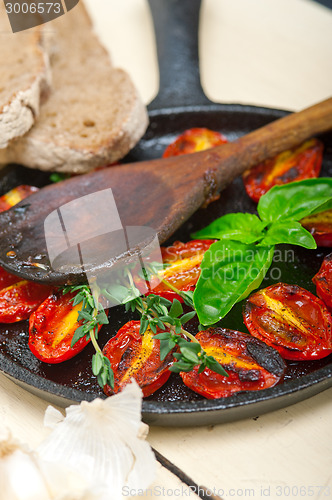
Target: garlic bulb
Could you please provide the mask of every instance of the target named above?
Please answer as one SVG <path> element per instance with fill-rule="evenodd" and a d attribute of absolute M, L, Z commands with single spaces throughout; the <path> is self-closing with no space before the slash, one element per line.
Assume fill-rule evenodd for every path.
<path fill-rule="evenodd" d="M 104 498 L 108 500 L 121 498 L 121 493 L 124 486 L 138 490 L 147 488 L 154 480 L 156 468 L 156 461 L 153 453 L 145 438 L 147 425 L 141 423 L 141 414 L 142 394 L 137 384 L 133 381 L 120 393 L 103 400 L 97 399 L 91 402 L 83 402 L 79 405 L 74 405 L 67 408 L 65 417 L 59 412 L 53 408 L 49 408 L 46 413 L 45 424 L 54 428 L 51 434 L 43 441 L 38 450 L 41 458 L 46 461 L 60 464 L 82 476 L 86 482 L 89 490 L 94 491 L 99 488 L 100 499 Z"/>
<path fill-rule="evenodd" d="M 51 467 L 40 459 L 37 454 L 32 451 L 18 442 L 13 440 L 8 431 L 5 435 L 1 436 L 0 441 L 0 500 L 54 500 L 60 491 L 58 489 L 59 481 L 62 477 L 61 471 L 53 463 Z"/>

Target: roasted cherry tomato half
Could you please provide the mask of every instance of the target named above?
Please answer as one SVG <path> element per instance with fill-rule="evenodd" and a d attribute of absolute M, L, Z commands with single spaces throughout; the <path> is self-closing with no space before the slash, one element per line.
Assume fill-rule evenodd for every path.
<path fill-rule="evenodd" d="M 328 356 L 332 351 L 332 318 L 323 302 L 308 291 L 296 285 L 291 285 L 279 283 L 256 292 L 250 296 L 246 303 L 244 314 L 244 321 L 250 333 L 278 350 L 283 358 L 293 360 L 305 360 L 318 359 Z"/>
<path fill-rule="evenodd" d="M 309 216 L 301 220 L 300 222 L 304 228 L 308 230 L 313 236 L 318 246 L 332 247 L 332 209 L 313 215 Z"/>
<path fill-rule="evenodd" d="M 36 310 L 41 303 L 46 299 L 53 289 L 48 286 L 24 280 L 20 280 L 20 278 L 16 278 L 16 282 L 0 290 L 0 323 L 12 323 L 27 319 L 32 312 Z"/>
<path fill-rule="evenodd" d="M 9 273 L 0 267 L 0 322 L 5 323 L 11 323 L 20 321 L 28 318 L 31 313 L 39 306 L 52 291 L 50 287 L 32 282 L 25 281 L 14 275 Z M 22 185 L 13 189 L 4 195 L 0 197 L 0 212 L 7 210 L 15 205 L 38 190 L 38 188 L 32 186 Z"/>
<path fill-rule="evenodd" d="M 107 384 L 104 388 L 104 392 L 109 395 L 119 392 L 133 377 L 142 390 L 144 397 L 149 396 L 162 386 L 168 379 L 171 373 L 169 369 L 173 362 L 173 356 L 170 352 L 164 360 L 160 360 L 160 340 L 155 339 L 151 330 L 149 329 L 141 336 L 139 332 L 140 326 L 140 321 L 129 321 L 118 331 L 117 335 L 108 341 L 103 350 L 103 354 L 109 359 L 114 373 L 114 391 Z"/>
<path fill-rule="evenodd" d="M 36 187 L 25 185 L 21 185 L 8 192 L 4 195 L 0 197 L 0 213 L 12 207 L 27 197 L 34 193 L 38 191 L 38 188 Z"/>
<path fill-rule="evenodd" d="M 49 296 L 30 317 L 29 322 L 29 345 L 30 349 L 35 356 L 42 361 L 53 364 L 62 362 L 71 358 L 83 350 L 90 340 L 86 340 L 85 336 L 78 340 L 72 348 L 71 343 L 74 334 L 77 328 L 82 325 L 82 319 L 79 323 L 77 320 L 81 304 L 73 306 L 72 300 L 75 296 L 75 293 L 62 294 L 60 291 Z"/>
<path fill-rule="evenodd" d="M 305 179 L 318 177 L 321 168 L 323 152 L 323 145 L 318 139 L 312 139 L 305 141 L 301 146 L 283 152 L 255 166 L 243 174 L 244 185 L 247 193 L 253 201 L 258 202 L 261 196 L 275 185 L 280 185 L 295 181 L 299 181 Z"/>
<path fill-rule="evenodd" d="M 15 188 L 8 192 L 4 195 L 0 197 L 0 212 L 5 211 L 12 207 L 21 201 L 28 196 L 38 191 L 38 188 L 32 186 L 22 185 Z M 22 280 L 18 277 L 14 275 L 9 273 L 0 267 L 0 290 L 14 284 Z"/>
<path fill-rule="evenodd" d="M 22 281 L 22 279 L 17 276 L 14 275 L 9 273 L 6 271 L 1 267 L 0 268 L 0 290 L 1 290 L 15 284 L 16 283 L 20 281 Z"/>
<path fill-rule="evenodd" d="M 164 150 L 163 158 L 193 153 L 215 147 L 228 142 L 227 138 L 218 132 L 210 130 L 206 128 L 193 128 L 187 130 L 182 134 Z"/>
<path fill-rule="evenodd" d="M 314 284 L 315 282 L 317 295 L 321 298 L 330 311 L 332 311 L 332 253 L 325 257 L 325 258 L 318 273 L 314 276 L 313 280 Z"/>
<path fill-rule="evenodd" d="M 186 386 L 209 399 L 227 397 L 240 391 L 260 390 L 274 386 L 283 378 L 285 370 L 285 363 L 277 351 L 259 340 L 247 334 L 221 328 L 211 328 L 200 332 L 195 336 L 207 354 L 214 357 L 228 373 L 228 377 L 216 373 L 207 368 L 201 373 L 195 368 L 190 372 L 180 372 L 182 379 Z"/>
<path fill-rule="evenodd" d="M 161 251 L 163 262 L 167 267 L 163 270 L 158 272 L 158 276 L 164 279 L 177 289 L 183 291 L 192 291 L 194 290 L 200 274 L 200 265 L 203 258 L 204 254 L 216 240 L 193 240 L 187 243 L 177 241 L 168 247 L 162 247 Z M 148 293 L 159 295 L 171 301 L 176 298 L 183 303 L 183 300 L 179 295 L 162 282 L 160 282 L 155 287 L 156 281 L 153 277 L 150 284 L 152 290 Z M 139 288 L 139 283 L 136 284 Z"/>

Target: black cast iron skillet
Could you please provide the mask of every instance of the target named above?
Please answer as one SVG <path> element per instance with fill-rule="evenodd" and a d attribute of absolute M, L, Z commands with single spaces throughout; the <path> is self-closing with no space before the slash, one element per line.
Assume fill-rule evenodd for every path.
<path fill-rule="evenodd" d="M 160 68 L 160 90 L 156 99 L 149 105 L 150 125 L 144 137 L 124 161 L 130 162 L 161 157 L 164 148 L 179 134 L 189 127 L 205 127 L 222 132 L 231 140 L 287 114 L 285 111 L 249 106 L 214 104 L 205 97 L 199 82 L 197 38 L 200 0 L 151 0 L 150 4 L 155 24 Z M 260 391 L 240 393 L 231 397 L 217 400 L 206 400 L 185 387 L 178 376 L 173 375 L 165 386 L 143 402 L 143 419 L 149 423 L 159 425 L 206 425 L 254 416 L 298 402 L 332 386 L 332 355 L 322 360 L 310 362 L 289 362 L 284 382 L 276 387 Z M 4 373 L 26 389 L 55 404 L 63 405 L 104 396 L 91 373 L 91 356 L 94 350 L 89 346 L 73 359 L 58 365 L 52 365 L 39 362 L 28 349 L 28 321 L 10 325 L 0 325 L 0 367 Z M 308 251 L 283 246 L 278 249 L 277 258 L 262 285 L 266 286 L 277 281 L 295 283 L 314 292 L 311 278 L 318 270 L 327 250 Z M 203 227 L 219 216 L 231 212 L 255 212 L 255 204 L 246 196 L 241 179 L 236 179 L 221 195 L 219 200 L 199 211 L 175 233 L 169 243 L 177 239 L 187 242 L 190 238 L 190 233 Z M 49 182 L 49 174 L 24 168 L 20 166 L 10 166 L 1 173 L 0 186 L 1 194 L 22 183 L 33 184 L 41 187 Z M 131 318 L 120 309 L 111 309 L 110 324 L 103 328 L 100 338 L 101 346 L 127 321 Z M 220 324 L 225 327 L 246 331 L 242 321 L 242 304 L 238 304 Z M 332 133 L 322 135 L 325 146 L 325 153 L 322 174 L 330 177 L 332 173 Z M 193 321 L 189 327 L 195 333 L 197 326 Z"/>

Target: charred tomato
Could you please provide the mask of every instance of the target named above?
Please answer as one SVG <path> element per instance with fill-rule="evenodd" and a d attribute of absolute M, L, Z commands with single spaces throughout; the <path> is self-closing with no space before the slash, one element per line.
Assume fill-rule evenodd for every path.
<path fill-rule="evenodd" d="M 109 360 L 114 373 L 114 389 L 107 385 L 104 388 L 104 392 L 109 395 L 119 392 L 133 377 L 142 390 L 144 397 L 149 396 L 163 385 L 168 379 L 171 373 L 169 369 L 173 362 L 173 358 L 172 353 L 169 353 L 164 360 L 160 361 L 160 341 L 154 338 L 153 332 L 149 329 L 142 335 L 139 333 L 140 327 L 140 321 L 130 321 L 123 326 L 118 332 L 116 336 L 109 340 L 103 349 L 103 353 Z"/>
<path fill-rule="evenodd" d="M 210 328 L 199 333 L 195 336 L 207 354 L 214 357 L 228 373 L 228 377 L 216 373 L 206 368 L 200 374 L 197 366 L 190 372 L 181 372 L 180 376 L 187 387 L 209 399 L 228 397 L 240 391 L 256 391 L 274 386 L 283 378 L 285 370 L 285 363 L 277 351 L 259 340 L 247 334 L 236 331 L 220 328 Z"/>
<path fill-rule="evenodd" d="M 332 209 L 331 209 L 307 217 L 301 220 L 300 222 L 304 228 L 308 230 L 313 236 L 318 246 L 332 247 Z"/>
<path fill-rule="evenodd" d="M 305 360 L 318 359 L 328 356 L 332 351 L 332 319 L 330 314 L 323 302 L 308 291 L 296 285 L 290 285 L 283 283 L 278 283 L 256 292 L 249 297 L 246 303 L 244 311 L 244 321 L 250 333 L 278 350 L 283 358 L 291 360 Z"/>
<path fill-rule="evenodd" d="M 7 210 L 15 205 L 27 197 L 34 193 L 38 191 L 37 187 L 25 185 L 20 185 L 0 197 L 0 212 Z"/>
<path fill-rule="evenodd" d="M 151 289 L 149 293 L 159 295 L 171 301 L 177 299 L 182 302 L 184 301 L 175 291 L 169 288 L 166 284 L 161 281 L 158 283 L 160 277 L 177 289 L 183 291 L 192 291 L 194 290 L 200 274 L 200 265 L 203 258 L 204 254 L 216 240 L 193 240 L 186 243 L 178 241 L 174 242 L 170 247 L 161 247 L 162 260 L 166 265 L 164 270 L 158 272 L 158 277 L 152 279 L 150 286 Z"/>
<path fill-rule="evenodd" d="M 314 276 L 313 281 L 316 286 L 316 290 L 317 294 L 323 301 L 330 311 L 332 311 L 332 253 L 325 257 L 325 258 L 318 273 Z"/>
<path fill-rule="evenodd" d="M 1 267 L 0 268 L 0 290 L 1 290 L 10 286 L 11 285 L 13 285 L 21 280 L 19 277 L 9 273 L 6 271 Z"/>
<path fill-rule="evenodd" d="M 20 278 L 16 278 L 16 282 L 0 290 L 0 323 L 12 323 L 27 319 L 32 312 L 36 310 L 41 303 L 45 300 L 52 291 L 52 288 L 48 286 L 24 280 L 20 280 Z"/>
<path fill-rule="evenodd" d="M 36 309 L 41 302 L 50 294 L 51 288 L 46 286 L 26 281 L 14 275 L 9 273 L 0 267 L 0 322 L 9 323 L 17 322 L 28 318 L 31 312 Z M 27 197 L 36 192 L 38 188 L 26 185 L 20 185 L 0 197 L 0 212 L 6 211 Z"/>
<path fill-rule="evenodd" d="M 85 336 L 78 340 L 72 348 L 71 342 L 76 329 L 82 324 L 82 321 L 78 322 L 77 319 L 81 304 L 73 306 L 72 300 L 76 295 L 73 293 L 62 294 L 60 291 L 49 296 L 30 317 L 29 322 L 29 347 L 33 354 L 39 359 L 44 362 L 55 364 L 60 363 L 71 358 L 80 352 L 89 342 Z"/>
<path fill-rule="evenodd" d="M 169 145 L 165 150 L 163 156 L 164 158 L 169 157 L 193 153 L 215 147 L 228 142 L 226 137 L 218 132 L 210 130 L 206 128 L 192 128 L 187 130 L 182 134 L 176 138 L 174 142 Z"/>
<path fill-rule="evenodd" d="M 255 166 L 243 174 L 243 181 L 247 193 L 253 201 L 258 202 L 261 196 L 274 186 L 305 179 L 318 177 L 321 168 L 323 153 L 323 146 L 322 142 L 316 139 L 311 139 L 306 141 L 300 146 L 283 152 Z"/>

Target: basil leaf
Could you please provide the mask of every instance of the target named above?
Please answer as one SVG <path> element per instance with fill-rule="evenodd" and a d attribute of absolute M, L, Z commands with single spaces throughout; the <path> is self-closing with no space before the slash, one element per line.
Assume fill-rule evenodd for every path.
<path fill-rule="evenodd" d="M 332 209 L 332 199 L 330 200 L 324 204 L 320 206 L 315 210 L 309 214 L 309 218 L 311 215 L 315 215 L 322 212 L 328 211 Z"/>
<path fill-rule="evenodd" d="M 260 285 L 273 259 L 274 247 L 250 245 L 232 241 L 219 241 L 212 244 L 205 253 L 201 265 L 201 273 L 193 296 L 195 308 L 201 325 L 210 325 L 216 323 L 230 311 L 234 304 L 249 295 L 249 293 Z"/>
<path fill-rule="evenodd" d="M 281 186 L 275 186 L 260 198 L 257 208 L 260 218 L 268 224 L 281 219 L 291 219 L 297 221 L 310 214 L 328 202 L 332 200 L 332 178 L 317 178 L 315 179 L 308 179 L 301 181 L 289 183 Z"/>
<path fill-rule="evenodd" d="M 259 245 L 273 245 L 281 243 L 292 244 L 304 247 L 304 248 L 313 249 L 317 248 L 317 245 L 313 237 L 310 232 L 303 228 L 299 222 L 288 220 L 283 220 L 272 223 L 265 236 Z"/>
<path fill-rule="evenodd" d="M 232 213 L 223 216 L 214 221 L 208 226 L 192 235 L 193 238 L 205 239 L 210 238 L 233 240 L 249 244 L 256 242 L 262 238 L 262 232 L 266 224 L 259 219 L 255 214 L 239 213 L 232 214 Z"/>

